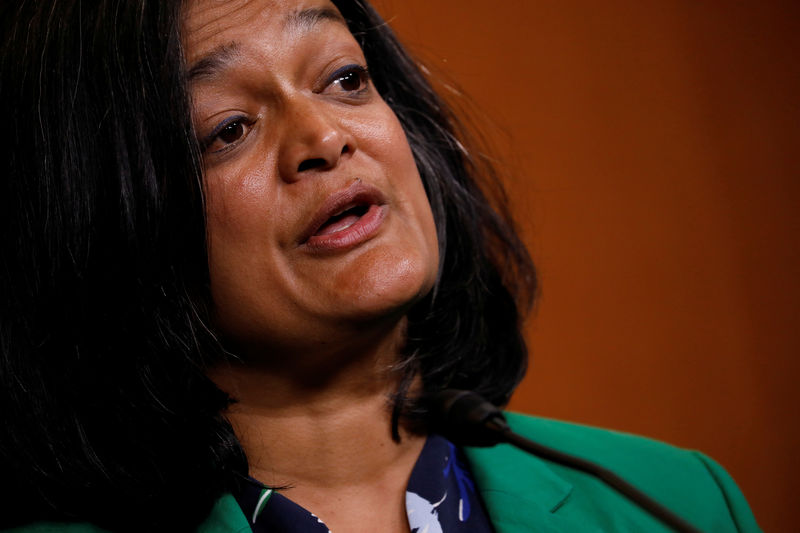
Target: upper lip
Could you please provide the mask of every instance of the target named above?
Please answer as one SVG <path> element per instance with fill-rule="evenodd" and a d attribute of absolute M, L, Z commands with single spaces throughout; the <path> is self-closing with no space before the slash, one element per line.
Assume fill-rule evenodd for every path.
<path fill-rule="evenodd" d="M 309 240 L 330 218 L 347 210 L 360 205 L 382 205 L 386 203 L 383 194 L 376 188 L 358 179 L 349 186 L 333 193 L 325 199 L 321 205 L 315 212 L 302 234 L 299 242 L 302 244 Z"/>

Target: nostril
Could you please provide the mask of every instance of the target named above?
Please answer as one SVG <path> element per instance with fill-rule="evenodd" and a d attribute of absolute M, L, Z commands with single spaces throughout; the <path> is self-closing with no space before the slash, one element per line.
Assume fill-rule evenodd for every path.
<path fill-rule="evenodd" d="M 341 154 L 344 154 L 349 153 L 350 149 L 348 145 L 346 144 L 342 147 Z"/>
<path fill-rule="evenodd" d="M 298 167 L 297 171 L 300 172 L 320 167 L 325 167 L 327 164 L 326 160 L 322 158 L 315 158 L 313 159 L 309 159 L 302 161 Z"/>

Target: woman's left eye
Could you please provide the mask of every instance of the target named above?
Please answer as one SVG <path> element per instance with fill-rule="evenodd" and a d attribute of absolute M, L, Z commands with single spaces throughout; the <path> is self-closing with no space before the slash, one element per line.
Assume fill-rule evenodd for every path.
<path fill-rule="evenodd" d="M 337 70 L 330 76 L 326 87 L 332 87 L 347 93 L 358 93 L 366 90 L 369 83 L 369 75 L 366 67 L 359 65 L 348 65 Z"/>

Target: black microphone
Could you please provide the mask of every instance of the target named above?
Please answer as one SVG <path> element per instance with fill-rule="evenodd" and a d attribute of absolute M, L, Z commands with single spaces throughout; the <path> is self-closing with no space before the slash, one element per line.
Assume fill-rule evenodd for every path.
<path fill-rule="evenodd" d="M 493 446 L 500 443 L 508 443 L 526 452 L 556 463 L 585 472 L 596 477 L 613 488 L 666 525 L 680 533 L 702 533 L 698 529 L 609 470 L 597 464 L 543 445 L 514 433 L 508 424 L 501 410 L 474 392 L 461 390 L 448 389 L 433 395 L 431 403 L 431 413 L 437 431 L 456 444 L 468 446 Z"/>

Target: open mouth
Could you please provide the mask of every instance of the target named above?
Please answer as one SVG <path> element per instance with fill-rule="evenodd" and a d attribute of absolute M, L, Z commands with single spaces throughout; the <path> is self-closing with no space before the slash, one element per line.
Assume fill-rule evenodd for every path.
<path fill-rule="evenodd" d="M 368 204 L 361 204 L 347 208 L 340 212 L 332 216 L 321 225 L 314 234 L 316 236 L 330 235 L 337 232 L 345 230 L 360 220 L 369 210 L 371 206 Z"/>
<path fill-rule="evenodd" d="M 307 250 L 316 251 L 329 251 L 346 250 L 369 240 L 378 233 L 388 212 L 388 205 L 382 193 L 376 187 L 363 183 L 360 179 L 355 181 L 349 186 L 330 195 L 318 208 L 308 224 L 298 243 Z"/>

